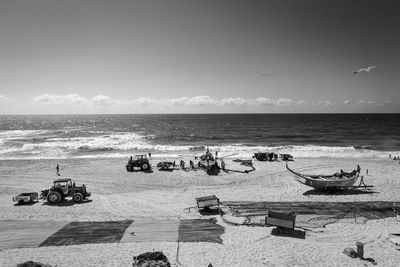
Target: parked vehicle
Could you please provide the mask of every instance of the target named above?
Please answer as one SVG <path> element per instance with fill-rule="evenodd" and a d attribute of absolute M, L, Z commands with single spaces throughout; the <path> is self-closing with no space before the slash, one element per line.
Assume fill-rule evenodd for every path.
<path fill-rule="evenodd" d="M 160 162 L 157 164 L 157 168 L 160 170 L 167 170 L 171 171 L 174 170 L 175 167 L 174 162 L 163 161 L 165 162 Z"/>
<path fill-rule="evenodd" d="M 139 168 L 139 170 L 146 171 L 150 170 L 151 168 L 150 162 L 149 161 L 147 157 L 147 155 L 135 155 L 135 159 L 131 156 L 127 164 L 126 165 L 126 169 L 128 172 L 132 172 L 136 170 L 135 168 Z"/>
<path fill-rule="evenodd" d="M 293 161 L 293 156 L 290 154 L 279 154 L 280 158 L 284 161 Z"/>
<path fill-rule="evenodd" d="M 18 195 L 13 197 L 13 201 L 19 203 L 17 204 L 21 205 L 25 203 L 31 203 L 35 201 L 38 202 L 38 193 L 36 192 L 30 192 L 26 193 L 22 193 Z"/>
<path fill-rule="evenodd" d="M 259 161 L 274 161 L 278 159 L 278 154 L 271 152 L 257 152 L 256 154 L 255 152 L 253 158 L 257 159 Z"/>
<path fill-rule="evenodd" d="M 65 198 L 70 197 L 72 198 L 74 202 L 81 202 L 86 198 L 91 196 L 91 192 L 87 192 L 85 185 L 79 186 L 75 186 L 75 182 L 72 182 L 71 179 L 58 179 L 53 182 L 53 186 L 49 189 L 43 190 L 41 194 L 41 198 L 46 199 L 50 203 L 58 203 L 64 200 Z"/>

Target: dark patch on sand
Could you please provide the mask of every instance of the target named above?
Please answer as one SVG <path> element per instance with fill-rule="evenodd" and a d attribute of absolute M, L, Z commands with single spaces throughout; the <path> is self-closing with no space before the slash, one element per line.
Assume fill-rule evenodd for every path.
<path fill-rule="evenodd" d="M 75 245 L 95 243 L 110 243 L 119 242 L 123 235 L 126 229 L 130 226 L 133 221 L 129 220 L 124 221 L 115 221 L 93 222 L 72 222 L 68 224 L 45 240 L 40 246 L 52 246 Z"/>
<path fill-rule="evenodd" d="M 351 212 L 357 212 L 368 218 L 372 219 L 390 217 L 394 217 L 395 215 L 393 208 L 395 206 L 400 206 L 400 202 L 371 201 L 363 202 L 318 202 L 313 202 L 224 202 L 223 205 L 229 208 L 235 216 L 263 215 L 267 215 L 269 210 L 272 210 L 278 212 L 289 213 L 294 212 L 298 215 L 314 214 L 321 215 L 328 215 Z"/>
<path fill-rule="evenodd" d="M 223 202 L 223 205 L 229 209 L 234 216 L 247 218 L 259 216 L 266 216 L 269 210 L 277 212 L 296 214 L 296 226 L 299 222 L 300 225 L 308 227 L 323 227 L 328 224 L 333 223 L 341 219 L 350 218 L 354 218 L 354 221 L 357 222 L 374 219 L 380 219 L 390 217 L 395 217 L 394 207 L 398 207 L 400 202 L 370 201 L 365 202 Z"/>
<path fill-rule="evenodd" d="M 179 234 L 178 241 L 183 242 L 207 242 L 218 243 L 222 244 L 222 240 L 220 236 L 225 232 L 224 227 L 215 223 L 218 221 L 214 218 L 206 220 L 202 219 L 180 220 L 179 231 L 178 229 Z"/>

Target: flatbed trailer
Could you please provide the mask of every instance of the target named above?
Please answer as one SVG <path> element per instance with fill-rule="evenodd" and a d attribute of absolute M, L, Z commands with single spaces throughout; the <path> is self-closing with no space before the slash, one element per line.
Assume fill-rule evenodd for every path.
<path fill-rule="evenodd" d="M 37 203 L 38 201 L 38 193 L 36 192 L 29 192 L 25 193 L 22 193 L 18 195 L 13 197 L 13 202 L 16 202 L 21 205 L 25 203 L 31 203 L 36 201 Z"/>
<path fill-rule="evenodd" d="M 219 207 L 219 203 L 220 203 L 218 198 L 214 195 L 209 195 L 211 196 L 208 196 L 196 198 L 197 206 L 199 210 L 208 208 L 208 209 L 212 207 Z"/>

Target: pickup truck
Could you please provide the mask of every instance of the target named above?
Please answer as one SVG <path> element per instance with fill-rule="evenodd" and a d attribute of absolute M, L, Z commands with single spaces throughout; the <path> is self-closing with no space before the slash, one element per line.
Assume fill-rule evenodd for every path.
<path fill-rule="evenodd" d="M 16 202 L 21 205 L 25 203 L 30 203 L 35 201 L 38 202 L 38 193 L 36 192 L 30 192 L 28 193 L 22 193 L 18 195 L 13 197 L 13 201 Z"/>

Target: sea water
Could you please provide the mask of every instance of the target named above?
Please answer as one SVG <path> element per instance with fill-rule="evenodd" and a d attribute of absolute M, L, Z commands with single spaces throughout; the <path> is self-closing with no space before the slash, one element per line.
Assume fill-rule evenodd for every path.
<path fill-rule="evenodd" d="M 134 154 L 151 153 L 155 156 L 179 157 L 183 155 L 201 155 L 207 147 L 213 151 L 218 151 L 221 156 L 235 153 L 243 157 L 248 157 L 259 151 L 272 151 L 278 153 L 289 153 L 296 157 L 384 157 L 400 155 L 400 114 L 157 114 L 145 115 L 30 115 L 0 116 L 0 159 L 92 158 L 101 157 L 127 157 Z"/>

